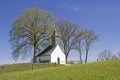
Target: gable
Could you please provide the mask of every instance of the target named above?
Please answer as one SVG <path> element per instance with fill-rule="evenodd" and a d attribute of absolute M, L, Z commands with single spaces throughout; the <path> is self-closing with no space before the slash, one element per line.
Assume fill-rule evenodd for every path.
<path fill-rule="evenodd" d="M 58 55 L 62 56 L 66 56 L 65 55 L 59 46 L 60 45 L 57 45 L 54 50 L 51 54 L 51 55 L 55 55 L 60 56 Z"/>
<path fill-rule="evenodd" d="M 51 62 L 57 62 L 55 63 L 65 64 L 65 55 L 59 46 L 58 44 L 52 53 L 51 56 Z M 59 58 L 59 63 L 58 61 Z"/>

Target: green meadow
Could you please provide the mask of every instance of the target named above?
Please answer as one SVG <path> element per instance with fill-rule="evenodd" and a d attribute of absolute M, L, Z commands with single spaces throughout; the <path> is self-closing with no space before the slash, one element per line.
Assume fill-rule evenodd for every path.
<path fill-rule="evenodd" d="M 14 71 L 7 72 L 3 74 L 0 74 L 0 80 L 120 80 L 120 60 L 116 60 L 114 61 L 110 61 L 100 62 L 96 62 L 84 64 L 78 64 L 70 66 L 54 67 L 50 66 L 50 67 L 32 70 L 31 69 L 29 70 L 20 71 L 16 72 L 17 71 L 12 72 Z M 15 65 L 10 65 L 13 66 Z M 26 68 L 25 66 L 24 68 Z"/>
<path fill-rule="evenodd" d="M 55 67 L 59 67 L 64 65 L 53 64 L 55 63 L 52 64 L 48 63 L 49 64 L 45 63 L 33 63 L 35 64 L 31 63 L 20 63 L 22 64 L 17 64 L 7 65 L 1 65 L 0 68 L 0 74 L 1 74 L 3 73 L 1 72 L 6 73 L 16 72 L 27 71 L 33 70 L 46 68 Z M 2 67 L 4 66 L 4 70 L 2 72 Z"/>

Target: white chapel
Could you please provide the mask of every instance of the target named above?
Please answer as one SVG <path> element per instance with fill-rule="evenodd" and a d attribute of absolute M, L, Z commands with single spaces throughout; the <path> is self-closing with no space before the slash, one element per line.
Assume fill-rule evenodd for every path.
<path fill-rule="evenodd" d="M 50 45 L 47 47 L 46 48 L 45 50 L 44 50 L 36 56 L 37 58 L 37 62 L 40 63 L 54 63 L 61 64 L 65 64 L 65 55 L 59 45 L 59 37 L 56 30 L 54 30 L 52 37 L 52 45 Z"/>

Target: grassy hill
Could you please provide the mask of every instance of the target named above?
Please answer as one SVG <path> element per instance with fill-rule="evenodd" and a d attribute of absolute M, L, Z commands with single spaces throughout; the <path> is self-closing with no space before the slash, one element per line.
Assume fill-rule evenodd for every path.
<path fill-rule="evenodd" d="M 101 62 L 91 63 L 79 65 L 68 66 L 62 67 L 55 67 L 40 69 L 26 71 L 16 72 L 12 73 L 14 72 L 2 74 L 0 76 L 0 80 L 120 80 L 120 60 L 115 60 L 117 61 L 111 61 Z"/>
<path fill-rule="evenodd" d="M 53 64 L 47 63 L 49 64 L 45 63 L 47 64 L 42 63 L 44 64 L 40 63 L 33 63 L 35 64 L 31 63 L 22 63 L 20 64 L 16 64 L 2 65 L 0 67 L 0 74 L 2 74 L 2 67 L 4 67 L 4 73 L 16 72 L 25 71 L 33 70 L 38 69 L 48 68 L 53 67 L 59 67 L 64 65 Z"/>

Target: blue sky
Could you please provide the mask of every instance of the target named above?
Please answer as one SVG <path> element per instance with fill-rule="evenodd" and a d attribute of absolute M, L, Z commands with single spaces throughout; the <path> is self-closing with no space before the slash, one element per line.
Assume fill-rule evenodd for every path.
<path fill-rule="evenodd" d="M 1 25 L 0 34 L 0 64 L 4 64 L 21 62 L 27 62 L 30 60 L 29 58 L 24 61 L 20 60 L 19 60 L 16 62 L 12 59 L 11 55 L 12 49 L 11 51 L 11 46 L 9 42 L 9 32 L 11 28 L 11 25 L 12 21 L 16 19 L 20 15 L 23 10 L 30 8 L 38 8 L 51 13 L 57 18 L 55 19 L 65 19 L 77 24 L 81 27 L 84 28 L 88 28 L 94 30 L 99 37 L 99 41 L 97 42 L 91 47 L 89 55 L 89 59 L 95 59 L 97 58 L 97 54 L 102 51 L 107 49 L 111 49 L 111 50 L 116 52 L 119 50 L 120 50 L 120 27 L 120 4 L 119 6 L 120 0 L 0 0 L 0 27 Z M 78 55 L 79 54 L 75 51 L 72 51 L 70 55 L 69 59 L 79 59 L 79 57 L 75 55 Z"/>

